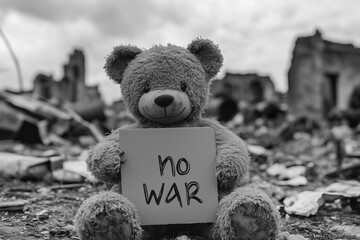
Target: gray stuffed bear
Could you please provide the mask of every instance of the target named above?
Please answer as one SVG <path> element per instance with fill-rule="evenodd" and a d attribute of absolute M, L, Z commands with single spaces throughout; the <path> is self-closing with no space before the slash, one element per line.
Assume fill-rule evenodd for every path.
<path fill-rule="evenodd" d="M 207 105 L 211 80 L 219 71 L 222 65 L 223 57 L 218 47 L 211 40 L 198 38 L 194 40 L 185 48 L 169 44 L 167 46 L 157 45 L 147 50 L 143 50 L 135 46 L 129 45 L 116 46 L 106 60 L 105 69 L 107 74 L 115 83 L 120 84 L 124 101 L 130 111 L 137 119 L 136 123 L 124 128 L 149 128 L 210 127 L 215 130 L 216 144 L 216 173 L 218 185 L 219 199 L 216 222 L 211 225 L 205 224 L 153 226 L 142 226 L 134 205 L 121 194 L 121 182 L 120 169 L 124 154 L 119 145 L 119 131 L 115 130 L 101 142 L 91 149 L 87 161 L 88 169 L 94 176 L 100 180 L 114 185 L 111 191 L 102 192 L 87 199 L 80 208 L 75 218 L 75 225 L 82 240 L 159 239 L 166 234 L 173 236 L 182 232 L 200 234 L 209 239 L 249 239 L 253 240 L 274 239 L 278 236 L 280 221 L 279 214 L 269 197 L 263 193 L 252 188 L 240 187 L 243 179 L 248 174 L 250 162 L 246 146 L 240 138 L 214 120 L 203 118 L 201 114 Z"/>

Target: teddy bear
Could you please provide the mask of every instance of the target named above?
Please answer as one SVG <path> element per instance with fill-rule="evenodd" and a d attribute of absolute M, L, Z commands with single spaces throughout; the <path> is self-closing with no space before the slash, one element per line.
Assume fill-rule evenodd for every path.
<path fill-rule="evenodd" d="M 128 159 L 124 159 L 124 152 L 119 144 L 119 129 L 115 130 L 102 141 L 89 150 L 89 156 L 86 162 L 89 171 L 99 180 L 113 185 L 112 190 L 102 192 L 90 197 L 83 202 L 76 215 L 74 222 L 79 235 L 82 240 L 157 239 L 162 239 L 167 236 L 175 237 L 185 233 L 189 236 L 201 236 L 207 239 L 249 239 L 253 240 L 270 239 L 276 239 L 279 233 L 280 219 L 278 211 L 269 197 L 261 191 L 246 186 L 245 179 L 249 172 L 250 160 L 247 148 L 243 140 L 215 120 L 202 117 L 203 112 L 207 105 L 209 96 L 209 87 L 213 78 L 217 75 L 223 63 L 223 57 L 219 48 L 214 42 L 208 39 L 196 38 L 185 48 L 171 44 L 165 45 L 155 45 L 148 49 L 142 49 L 132 45 L 122 45 L 114 47 L 112 52 L 107 56 L 104 68 L 110 79 L 121 86 L 121 92 L 126 106 L 136 119 L 136 123 L 123 127 L 131 129 L 150 128 L 209 127 L 215 131 L 216 151 L 216 158 L 215 165 L 219 197 L 216 221 L 211 224 L 199 224 L 148 226 L 142 226 L 135 206 L 125 197 L 121 193 L 121 165 Z"/>

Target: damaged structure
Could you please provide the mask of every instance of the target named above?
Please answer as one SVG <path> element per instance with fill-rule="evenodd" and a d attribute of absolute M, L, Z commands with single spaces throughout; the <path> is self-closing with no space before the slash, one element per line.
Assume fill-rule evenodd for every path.
<path fill-rule="evenodd" d="M 50 75 L 38 74 L 35 79 L 34 82 L 33 96 L 37 98 L 48 99 L 55 99 L 61 103 L 68 102 L 66 103 L 84 102 L 89 100 L 100 99 L 100 94 L 97 86 L 85 86 L 85 57 L 82 51 L 76 48 L 73 53 L 69 57 L 68 63 L 64 64 L 63 69 L 63 76 L 60 80 L 56 80 Z"/>
<path fill-rule="evenodd" d="M 55 101 L 58 104 L 67 104 L 84 119 L 90 121 L 94 119 L 105 120 L 104 112 L 105 104 L 102 99 L 97 85 L 93 86 L 87 86 L 85 82 L 85 57 L 83 52 L 79 49 L 75 49 L 74 52 L 70 54 L 68 63 L 63 65 L 63 76 L 60 80 L 56 80 L 50 75 L 38 74 L 34 80 L 34 86 L 32 96 L 38 99 L 42 99 Z"/>
<path fill-rule="evenodd" d="M 84 144 L 93 143 L 100 140 L 103 136 L 100 121 L 104 121 L 106 117 L 104 111 L 106 106 L 102 99 L 97 86 L 86 86 L 85 81 L 85 58 L 82 50 L 75 50 L 70 56 L 69 61 L 64 66 L 63 76 L 60 80 L 56 80 L 50 75 L 39 74 L 34 81 L 34 88 L 27 92 L 0 91 L 0 111 L 3 117 L 0 120 L 0 140 L 12 139 L 28 143 L 41 143 L 46 145 L 53 144 L 71 145 L 76 142 L 80 144 Z"/>
<path fill-rule="evenodd" d="M 216 117 L 221 122 L 229 122 L 236 114 L 240 112 L 243 114 L 249 115 L 247 112 L 250 108 L 253 112 L 257 107 L 263 108 L 268 105 L 277 101 L 277 93 L 275 90 L 274 84 L 269 76 L 261 76 L 255 73 L 239 74 L 231 73 L 227 72 L 223 78 L 218 80 L 213 81 L 210 87 L 210 91 L 211 95 L 208 107 L 205 111 L 204 115 L 207 117 Z"/>
<path fill-rule="evenodd" d="M 269 76 L 260 76 L 256 74 L 252 73 L 246 74 L 242 74 L 226 73 L 223 79 L 215 80 L 212 84 L 210 90 L 211 93 L 214 97 L 226 95 L 231 98 L 238 102 L 242 101 L 252 103 L 256 103 L 264 101 L 270 101 L 274 99 L 276 95 L 275 88 L 273 83 Z"/>
<path fill-rule="evenodd" d="M 347 108 L 354 88 L 360 84 L 360 49 L 351 44 L 336 43 L 323 39 L 321 32 L 317 30 L 313 36 L 300 37 L 296 40 L 290 68 L 288 74 L 288 84 L 289 88 L 288 95 L 289 110 L 296 116 L 307 116 L 314 119 L 322 119 L 328 116 L 329 112 L 334 108 L 341 109 Z"/>

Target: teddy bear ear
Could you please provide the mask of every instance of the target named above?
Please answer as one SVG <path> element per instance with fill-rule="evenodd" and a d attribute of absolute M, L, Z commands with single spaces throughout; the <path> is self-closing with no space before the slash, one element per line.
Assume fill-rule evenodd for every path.
<path fill-rule="evenodd" d="M 111 79 L 117 83 L 120 84 L 123 78 L 123 75 L 127 66 L 141 51 L 138 47 L 131 45 L 121 45 L 113 48 L 113 50 L 106 58 L 106 62 L 104 66 L 105 71 L 109 77 Z"/>
<path fill-rule="evenodd" d="M 211 40 L 207 39 L 204 39 L 198 38 L 194 40 L 187 46 L 187 49 L 195 55 L 199 59 L 202 64 L 205 71 L 209 79 L 210 79 L 216 76 L 222 66 L 223 62 L 223 57 L 220 50 L 217 45 L 214 44 Z"/>

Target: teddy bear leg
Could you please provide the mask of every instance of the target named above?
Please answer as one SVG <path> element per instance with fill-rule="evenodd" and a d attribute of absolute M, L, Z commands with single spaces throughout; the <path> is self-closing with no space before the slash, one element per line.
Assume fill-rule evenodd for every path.
<path fill-rule="evenodd" d="M 220 201 L 218 211 L 218 217 L 214 226 L 214 230 L 215 238 L 219 238 L 225 240 L 231 239 L 244 240 L 275 240 L 279 232 L 280 224 L 280 217 L 279 213 L 269 197 L 264 193 L 252 188 L 245 188 L 236 189 Z"/>
<path fill-rule="evenodd" d="M 74 219 L 76 229 L 79 235 L 81 240 L 137 240 L 141 239 L 142 231 L 136 209 L 132 203 L 120 194 L 108 191 L 93 196 L 87 199 L 80 207 Z"/>

